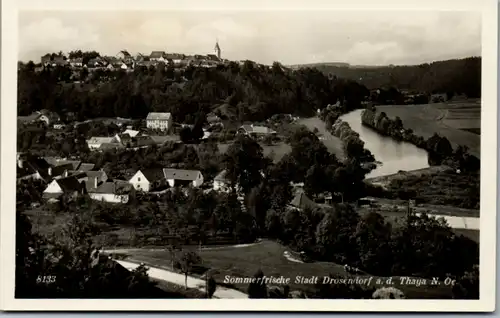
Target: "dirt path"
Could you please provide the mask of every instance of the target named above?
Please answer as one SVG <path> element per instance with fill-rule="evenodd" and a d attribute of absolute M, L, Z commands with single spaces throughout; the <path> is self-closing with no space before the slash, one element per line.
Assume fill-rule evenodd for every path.
<path fill-rule="evenodd" d="M 285 251 L 284 254 L 283 254 L 286 259 L 292 262 L 299 263 L 304 263 L 304 262 L 300 260 L 295 258 L 287 251 Z"/>
<path fill-rule="evenodd" d="M 185 286 L 185 275 L 169 271 L 162 269 L 146 266 L 149 268 L 148 273 L 149 276 L 154 279 L 165 281 L 181 286 Z M 214 298 L 226 299 L 237 299 L 248 298 L 248 295 L 237 290 L 233 289 L 226 288 L 218 285 L 214 294 Z M 188 288 L 195 288 L 201 291 L 205 292 L 205 281 L 188 275 L 187 284 Z M 119 264 L 131 271 L 141 265 L 133 262 L 119 260 L 114 260 Z"/>

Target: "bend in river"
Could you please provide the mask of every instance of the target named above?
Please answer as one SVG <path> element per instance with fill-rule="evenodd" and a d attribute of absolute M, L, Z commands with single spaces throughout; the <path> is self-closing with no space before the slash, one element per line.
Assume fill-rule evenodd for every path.
<path fill-rule="evenodd" d="M 410 143 L 397 141 L 389 137 L 382 135 L 367 127 L 362 125 L 361 118 L 362 108 L 340 116 L 341 120 L 347 122 L 353 130 L 359 133 L 361 140 L 365 143 L 364 147 L 370 151 L 374 156 L 376 161 L 381 162 L 376 168 L 366 175 L 366 178 L 370 178 L 394 174 L 401 170 L 406 171 L 414 170 L 429 167 L 427 150 L 421 149 Z"/>

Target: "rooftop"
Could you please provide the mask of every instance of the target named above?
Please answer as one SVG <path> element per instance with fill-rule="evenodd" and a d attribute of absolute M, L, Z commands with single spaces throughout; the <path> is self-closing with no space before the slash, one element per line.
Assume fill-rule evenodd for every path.
<path fill-rule="evenodd" d="M 263 126 L 245 125 L 244 125 L 240 128 L 243 128 L 247 133 L 266 134 L 271 134 L 276 133 L 275 131 L 267 127 Z"/>
<path fill-rule="evenodd" d="M 150 169 L 147 169 L 141 170 L 142 173 L 146 178 L 149 182 L 153 182 L 161 180 L 165 178 L 165 176 L 163 170 L 160 168 L 154 168 Z"/>
<path fill-rule="evenodd" d="M 122 194 L 130 190 L 131 190 L 132 187 L 128 182 L 124 181 L 116 180 L 114 181 L 104 182 L 96 188 L 95 189 L 91 189 L 90 192 L 94 193 L 111 194 Z"/>
<path fill-rule="evenodd" d="M 56 181 L 63 191 L 64 192 L 80 191 L 82 187 L 80 183 L 78 181 L 74 176 L 69 176 L 69 177 L 58 179 Z"/>
<path fill-rule="evenodd" d="M 165 112 L 150 112 L 147 117 L 146 119 L 149 120 L 167 120 L 171 118 L 171 113 Z"/>
<path fill-rule="evenodd" d="M 199 174 L 201 174 L 202 173 L 198 170 L 192 170 L 174 169 L 164 168 L 163 171 L 166 179 L 181 180 L 192 181 L 196 180 Z"/>

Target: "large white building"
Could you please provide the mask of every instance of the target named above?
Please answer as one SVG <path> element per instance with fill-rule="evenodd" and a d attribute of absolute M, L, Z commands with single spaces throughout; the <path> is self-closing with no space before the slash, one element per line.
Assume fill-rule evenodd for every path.
<path fill-rule="evenodd" d="M 158 129 L 164 131 L 168 131 L 171 129 L 172 125 L 172 117 L 170 113 L 169 113 L 150 112 L 152 113 L 149 113 L 146 119 L 146 125 L 148 129 Z"/>

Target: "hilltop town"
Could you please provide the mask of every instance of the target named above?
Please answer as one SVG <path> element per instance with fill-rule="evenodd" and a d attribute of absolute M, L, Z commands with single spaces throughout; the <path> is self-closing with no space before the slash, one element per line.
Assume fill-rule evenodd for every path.
<path fill-rule="evenodd" d="M 83 290 L 70 285 L 37 285 L 33 272 L 23 271 L 17 292 L 24 297 L 47 295 L 55 297 L 103 297 L 141 294 L 151 298 L 150 287 L 145 265 L 157 269 L 149 277 L 168 285 L 162 288 L 174 297 L 269 298 L 477 298 L 479 217 L 480 105 L 475 58 L 415 67 L 408 85 L 371 87 L 315 68 L 303 67 L 292 70 L 275 61 L 272 65 L 223 59 L 218 42 L 212 55 L 188 55 L 158 51 L 133 56 L 124 50 L 111 57 L 92 52 L 47 53 L 39 63 L 20 63 L 18 71 L 17 164 L 17 205 L 18 227 L 31 230 L 22 239 L 25 256 L 36 246 L 51 255 L 42 266 L 69 268 L 65 262 L 84 259 L 86 265 L 69 270 L 67 275 L 91 272 Z M 405 285 L 342 286 L 301 283 L 305 277 L 324 276 L 330 281 L 352 277 L 353 281 L 367 276 L 383 279 L 392 276 L 404 276 L 421 283 L 418 288 Z M 225 275 L 260 278 L 272 275 L 291 276 L 290 286 L 243 284 L 223 285 Z M 126 273 L 106 283 L 99 276 L 118 263 Z M 367 128 L 371 138 L 396 150 L 379 149 L 366 141 Z M 454 280 L 455 286 L 424 287 L 435 281 Z M 464 77 L 440 80 L 450 68 Z M 422 72 L 430 79 L 429 87 L 418 86 Z M 21 269 L 29 267 L 28 257 L 17 260 Z M 400 146 L 416 155 L 400 158 Z M 141 282 L 135 287 L 127 286 L 129 276 Z M 209 280 L 213 293 L 207 296 Z M 182 292 L 171 286 L 184 285 Z M 390 164 L 383 164 L 389 154 Z"/>

